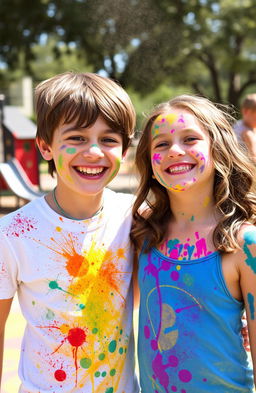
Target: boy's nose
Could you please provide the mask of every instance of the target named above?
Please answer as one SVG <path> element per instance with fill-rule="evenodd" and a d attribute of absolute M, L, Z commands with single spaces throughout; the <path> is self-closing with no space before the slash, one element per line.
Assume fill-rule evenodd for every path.
<path fill-rule="evenodd" d="M 104 155 L 99 145 L 95 144 L 91 144 L 84 152 L 83 155 L 86 157 L 94 159 L 96 158 L 97 159 L 103 157 Z"/>

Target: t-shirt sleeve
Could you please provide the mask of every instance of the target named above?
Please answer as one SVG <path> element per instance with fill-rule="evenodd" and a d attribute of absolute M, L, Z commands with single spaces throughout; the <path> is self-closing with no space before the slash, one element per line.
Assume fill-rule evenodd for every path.
<path fill-rule="evenodd" d="M 17 277 L 18 275 L 18 267 L 16 257 L 12 248 L 10 241 L 4 236 L 0 235 L 0 299 L 8 299 L 13 297 L 17 289 L 18 283 Z"/>

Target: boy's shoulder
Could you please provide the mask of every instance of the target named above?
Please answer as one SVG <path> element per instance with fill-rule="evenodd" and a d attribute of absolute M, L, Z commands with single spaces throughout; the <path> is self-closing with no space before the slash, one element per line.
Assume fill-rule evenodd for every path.
<path fill-rule="evenodd" d="M 34 200 L 29 202 L 23 206 L 11 212 L 0 218 L 0 228 L 3 228 L 9 225 L 15 221 L 17 226 L 23 222 L 29 217 L 35 217 L 39 212 L 44 200 L 44 196 L 37 198 Z"/>

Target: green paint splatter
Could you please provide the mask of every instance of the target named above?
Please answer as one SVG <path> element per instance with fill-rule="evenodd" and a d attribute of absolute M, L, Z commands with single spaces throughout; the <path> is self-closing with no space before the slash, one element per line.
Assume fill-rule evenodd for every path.
<path fill-rule="evenodd" d="M 193 215 L 190 220 L 193 222 L 195 219 L 195 217 Z"/>
<path fill-rule="evenodd" d="M 109 352 L 113 353 L 116 349 L 116 344 L 117 346 L 116 340 L 112 340 L 114 341 L 111 341 L 108 348 L 109 350 Z"/>
<path fill-rule="evenodd" d="M 62 169 L 63 165 L 63 157 L 61 153 L 58 158 L 58 168 L 61 169 Z"/>
<path fill-rule="evenodd" d="M 98 356 L 99 360 L 104 360 L 105 356 L 105 355 L 106 354 L 102 353 Z"/>
<path fill-rule="evenodd" d="M 111 369 L 110 372 L 110 376 L 114 376 L 116 374 L 116 370 L 115 369 Z"/>
<path fill-rule="evenodd" d="M 46 316 L 47 319 L 49 320 L 53 319 L 55 315 L 53 311 L 49 309 L 48 310 Z"/>
<path fill-rule="evenodd" d="M 94 377 L 99 377 L 100 376 L 100 372 L 98 371 L 96 371 L 94 375 L 96 376 Z"/>
<path fill-rule="evenodd" d="M 105 370 L 104 373 L 103 371 L 101 375 L 103 376 L 101 377 L 105 377 L 107 374 Z"/>
<path fill-rule="evenodd" d="M 254 315 L 255 311 L 254 304 L 254 296 L 250 293 L 248 293 L 247 298 L 249 306 L 250 312 L 250 316 L 253 321 L 254 319 Z"/>
<path fill-rule="evenodd" d="M 76 153 L 76 148 L 67 148 L 66 151 L 67 154 L 72 154 Z"/>
<path fill-rule="evenodd" d="M 113 387 L 109 387 L 111 388 L 107 388 L 105 392 L 106 393 L 113 393 L 114 391 Z"/>
<path fill-rule="evenodd" d="M 123 354 L 123 348 L 121 348 L 123 347 L 119 348 L 119 353 L 122 354 Z"/>
<path fill-rule="evenodd" d="M 107 181 L 107 183 L 111 181 L 117 174 L 120 168 L 121 162 L 122 161 L 118 158 L 117 157 L 115 164 L 116 164 L 116 168 L 112 173 L 111 175 L 110 173 L 110 176 Z"/>
<path fill-rule="evenodd" d="M 91 366 L 92 362 L 91 359 L 87 358 L 83 358 L 80 360 L 80 364 L 82 368 L 87 369 Z"/>
<path fill-rule="evenodd" d="M 99 331 L 98 330 L 97 328 L 93 328 L 92 331 L 93 334 L 95 334 Z"/>
<path fill-rule="evenodd" d="M 245 259 L 246 264 L 252 269 L 255 274 L 256 272 L 256 257 L 252 255 L 252 254 L 248 246 L 251 245 L 255 245 L 256 243 L 256 232 L 254 231 L 249 231 L 244 233 L 244 243 L 243 250 L 247 257 L 247 259 Z"/>

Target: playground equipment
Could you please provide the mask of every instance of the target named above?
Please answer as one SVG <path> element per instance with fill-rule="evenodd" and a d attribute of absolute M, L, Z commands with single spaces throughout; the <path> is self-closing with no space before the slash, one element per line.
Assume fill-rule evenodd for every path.
<path fill-rule="evenodd" d="M 6 162 L 12 158 L 16 158 L 19 162 L 33 185 L 39 185 L 39 177 L 38 154 L 35 143 L 36 127 L 34 123 L 24 115 L 18 107 L 12 106 L 3 106 L 2 113 L 2 122 L 3 144 L 3 154 L 4 158 L 3 161 Z"/>
<path fill-rule="evenodd" d="M 29 201 L 43 195 L 43 193 L 39 192 L 31 182 L 23 168 L 17 159 L 13 158 L 6 162 L 0 164 L 0 173 L 7 185 L 10 190 L 19 198 Z"/>

